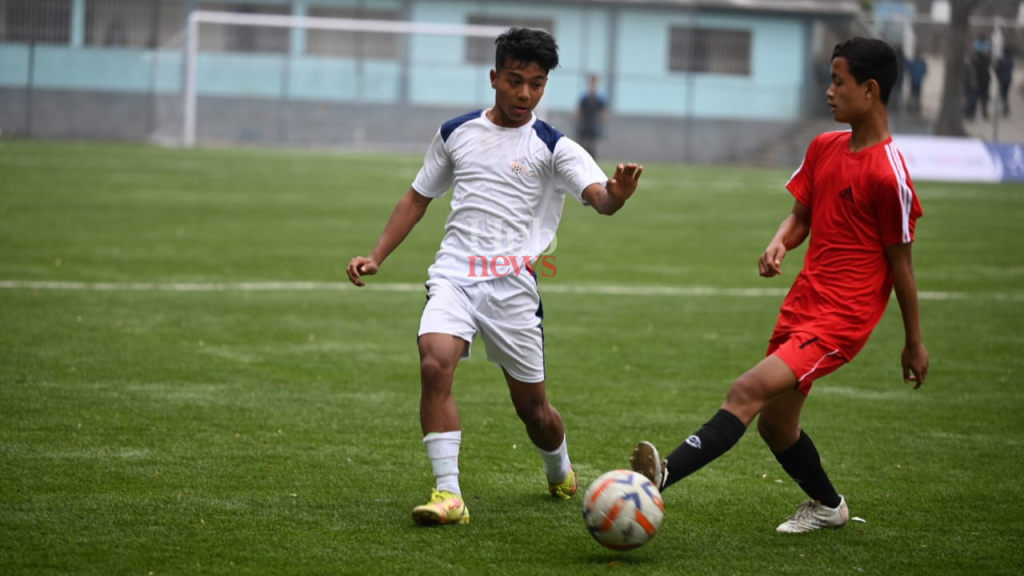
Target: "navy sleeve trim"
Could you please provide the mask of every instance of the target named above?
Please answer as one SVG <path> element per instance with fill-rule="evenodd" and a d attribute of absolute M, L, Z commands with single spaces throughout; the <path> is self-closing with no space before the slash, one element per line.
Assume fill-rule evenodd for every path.
<path fill-rule="evenodd" d="M 553 153 L 558 140 L 562 138 L 564 135 L 552 126 L 541 120 L 537 120 L 532 127 L 538 136 L 546 145 L 549 151 Z"/>
<path fill-rule="evenodd" d="M 443 141 L 446 142 L 450 135 L 460 126 L 471 120 L 478 118 L 481 114 L 483 110 L 481 109 L 460 116 L 450 120 L 441 125 L 440 131 Z"/>

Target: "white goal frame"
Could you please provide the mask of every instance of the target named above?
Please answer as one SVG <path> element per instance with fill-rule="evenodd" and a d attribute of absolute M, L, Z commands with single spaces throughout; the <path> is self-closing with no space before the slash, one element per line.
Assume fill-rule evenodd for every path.
<path fill-rule="evenodd" d="M 506 31 L 508 27 L 464 24 L 442 24 L 402 21 L 335 18 L 299 16 L 250 14 L 227 12 L 204 11 L 200 10 L 189 13 L 185 36 L 185 61 L 183 146 L 191 148 L 196 144 L 197 103 L 197 67 L 199 47 L 199 25 L 204 24 L 239 25 L 244 26 L 311 29 L 360 32 L 373 32 L 403 34 L 424 34 L 495 38 Z"/>

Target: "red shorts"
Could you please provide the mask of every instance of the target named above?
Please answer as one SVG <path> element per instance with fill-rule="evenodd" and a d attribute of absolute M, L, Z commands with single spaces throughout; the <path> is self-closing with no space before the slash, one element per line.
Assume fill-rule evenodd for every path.
<path fill-rule="evenodd" d="M 799 390 L 806 396 L 809 392 L 815 379 L 828 375 L 847 362 L 837 347 L 812 334 L 804 332 L 780 334 L 771 340 L 766 356 L 774 354 L 782 360 L 793 371 L 797 378 Z"/>

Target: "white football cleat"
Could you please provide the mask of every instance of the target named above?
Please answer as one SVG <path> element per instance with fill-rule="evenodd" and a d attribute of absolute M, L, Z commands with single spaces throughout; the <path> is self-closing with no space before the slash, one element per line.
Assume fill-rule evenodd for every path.
<path fill-rule="evenodd" d="M 809 500 L 801 504 L 793 515 L 785 522 L 777 527 L 777 532 L 794 534 L 799 533 L 804 533 L 825 528 L 835 529 L 844 526 L 849 518 L 849 513 L 845 498 L 841 496 L 841 500 L 839 506 L 835 508 L 830 508 L 817 501 Z"/>

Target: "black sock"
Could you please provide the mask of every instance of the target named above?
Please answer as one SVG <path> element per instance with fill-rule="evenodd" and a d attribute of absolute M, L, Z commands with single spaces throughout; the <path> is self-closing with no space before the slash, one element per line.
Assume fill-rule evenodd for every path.
<path fill-rule="evenodd" d="M 777 460 L 790 477 L 800 486 L 811 499 L 816 500 L 827 507 L 834 508 L 840 505 L 840 497 L 830 481 L 821 464 L 820 457 L 812 441 L 802 429 L 799 439 L 793 446 L 779 453 L 774 453 Z"/>
<path fill-rule="evenodd" d="M 693 435 L 675 449 L 667 458 L 666 476 L 662 488 L 667 487 L 695 472 L 733 447 L 744 434 L 746 427 L 740 419 L 725 409 L 721 409 Z"/>

